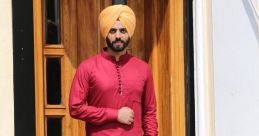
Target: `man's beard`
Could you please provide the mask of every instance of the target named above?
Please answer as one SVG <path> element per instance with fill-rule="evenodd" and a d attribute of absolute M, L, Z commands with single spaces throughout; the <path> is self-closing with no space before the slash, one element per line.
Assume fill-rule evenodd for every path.
<path fill-rule="evenodd" d="M 125 41 L 124 41 L 120 38 L 116 38 L 116 41 L 115 39 L 112 43 L 108 37 L 106 37 L 106 41 L 108 48 L 109 48 L 113 51 L 116 52 L 120 52 L 124 50 L 128 45 L 130 41 L 130 38 L 129 38 Z M 117 42 L 122 42 L 123 44 L 123 46 L 117 46 L 113 45 Z"/>

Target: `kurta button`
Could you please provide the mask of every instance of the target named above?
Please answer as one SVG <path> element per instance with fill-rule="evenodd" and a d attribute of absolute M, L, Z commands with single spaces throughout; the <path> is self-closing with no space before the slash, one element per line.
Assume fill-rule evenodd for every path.
<path fill-rule="evenodd" d="M 115 66 L 117 73 L 117 77 L 119 82 L 118 86 L 119 84 L 119 92 L 121 96 L 122 94 L 122 83 L 120 71 L 120 67 L 118 62 L 116 62 Z"/>

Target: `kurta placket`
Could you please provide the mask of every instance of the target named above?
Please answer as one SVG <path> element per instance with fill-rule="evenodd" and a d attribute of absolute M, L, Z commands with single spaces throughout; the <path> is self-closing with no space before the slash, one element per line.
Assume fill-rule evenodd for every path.
<path fill-rule="evenodd" d="M 119 84 L 119 92 L 121 96 L 123 93 L 123 89 L 122 91 L 123 87 L 122 89 L 122 83 L 120 69 L 119 62 L 116 62 L 116 66 L 115 64 L 117 73 Z"/>

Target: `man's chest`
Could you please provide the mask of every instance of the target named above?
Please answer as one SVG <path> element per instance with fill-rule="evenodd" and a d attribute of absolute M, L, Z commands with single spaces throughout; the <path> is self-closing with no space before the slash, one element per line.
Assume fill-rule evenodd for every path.
<path fill-rule="evenodd" d="M 144 90 L 145 84 L 145 75 L 143 70 L 137 67 L 133 66 L 122 66 L 116 67 L 116 65 L 111 65 L 108 67 L 100 66 L 92 70 L 89 81 L 89 94 L 88 96 L 90 101 L 93 100 L 96 102 L 96 100 L 101 103 L 106 103 L 104 102 L 113 100 L 116 101 L 120 100 L 123 101 L 126 99 L 135 99 L 141 101 L 141 98 Z"/>

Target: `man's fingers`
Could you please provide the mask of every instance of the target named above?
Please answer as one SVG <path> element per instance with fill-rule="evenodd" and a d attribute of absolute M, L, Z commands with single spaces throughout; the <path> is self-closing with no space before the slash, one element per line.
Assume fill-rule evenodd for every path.
<path fill-rule="evenodd" d="M 127 125 L 131 125 L 133 123 L 133 119 L 129 119 L 126 123 Z"/>
<path fill-rule="evenodd" d="M 118 120 L 119 122 L 124 124 L 131 125 L 134 121 L 134 111 L 130 108 L 126 107 L 122 107 L 119 111 Z"/>
<path fill-rule="evenodd" d="M 133 119 L 134 118 L 134 114 L 131 114 L 129 117 Z"/>
<path fill-rule="evenodd" d="M 129 121 L 125 124 L 130 125 L 131 125 L 131 122 Z"/>
<path fill-rule="evenodd" d="M 130 114 L 133 115 L 134 115 L 134 112 L 131 108 L 130 110 Z"/>
<path fill-rule="evenodd" d="M 130 117 L 129 122 L 133 122 L 134 120 L 135 119 L 131 118 Z"/>

